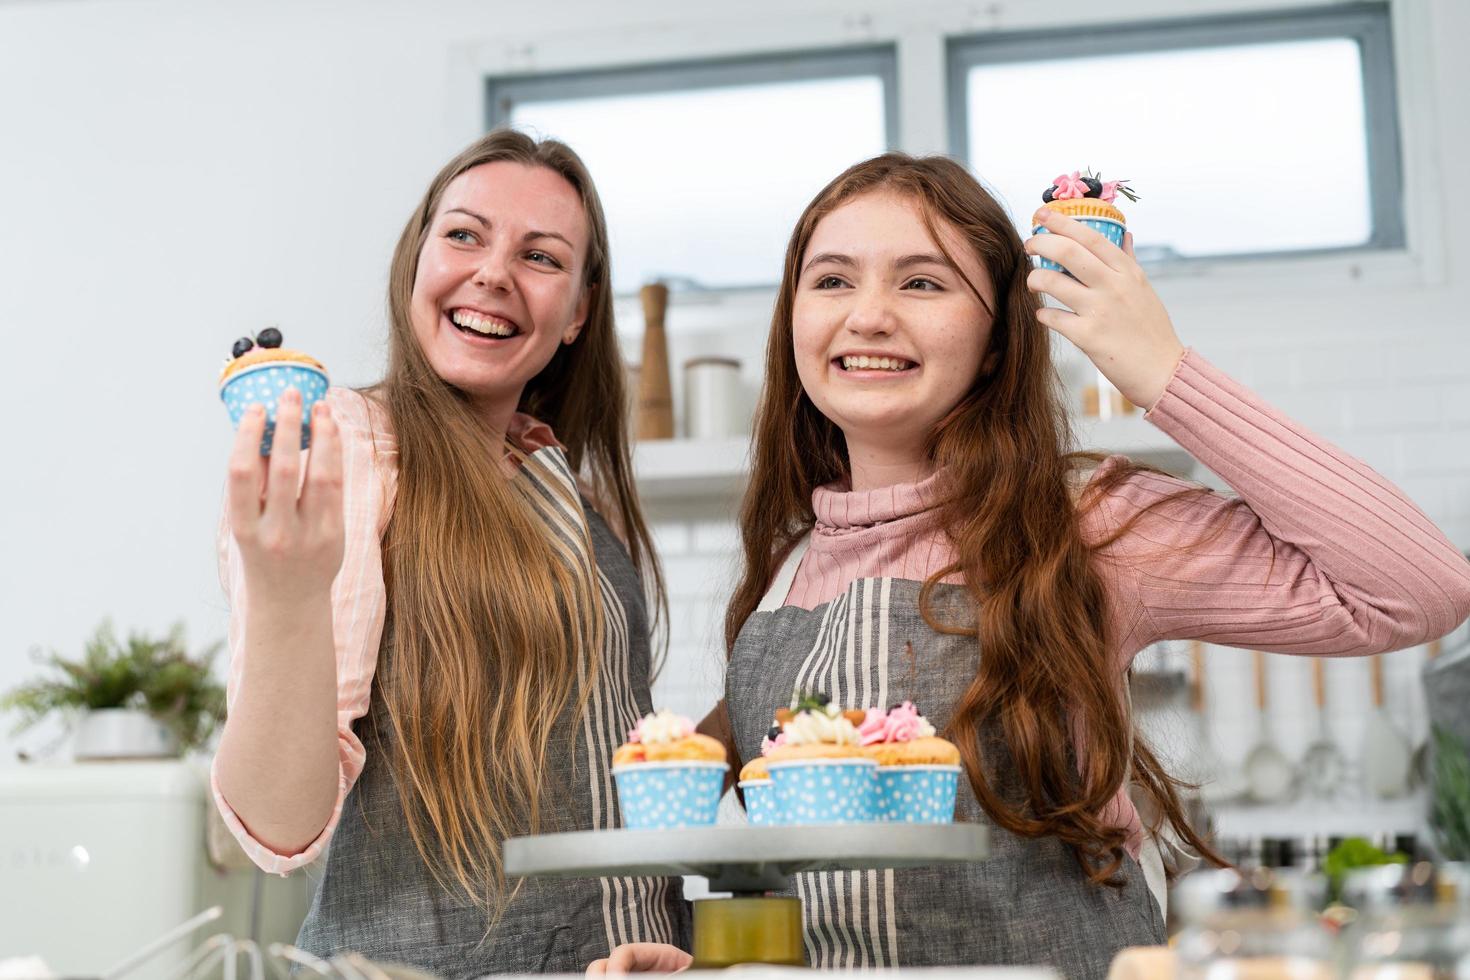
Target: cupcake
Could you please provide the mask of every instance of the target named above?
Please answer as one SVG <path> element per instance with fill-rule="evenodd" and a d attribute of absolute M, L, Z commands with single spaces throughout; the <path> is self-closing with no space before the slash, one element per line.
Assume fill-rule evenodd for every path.
<path fill-rule="evenodd" d="M 762 754 L 743 766 L 740 772 L 738 785 L 742 793 L 749 822 L 753 825 L 767 825 L 779 822 L 775 801 L 775 796 L 768 768 L 768 756 L 773 749 L 785 742 L 779 724 L 772 726 L 762 740 Z"/>
<path fill-rule="evenodd" d="M 793 824 L 856 823 L 873 821 L 876 817 L 874 773 L 878 764 L 863 753 L 856 725 L 864 719 L 863 711 L 844 712 L 825 695 L 802 696 L 792 708 L 776 712 L 781 739 L 765 757 L 773 788 L 779 822 Z"/>
<path fill-rule="evenodd" d="M 1070 216 L 1107 237 L 1113 244 L 1122 247 L 1127 218 L 1113 203 L 1119 193 L 1131 201 L 1139 200 L 1125 180 L 1104 182 L 1089 170 L 1085 176 L 1080 172 L 1059 175 L 1042 194 L 1043 202 L 1050 210 Z M 1044 258 L 1039 258 L 1040 268 L 1068 272 L 1061 265 Z M 1033 235 L 1048 232 L 1033 215 Z"/>
<path fill-rule="evenodd" d="M 612 762 L 625 827 L 632 829 L 660 829 L 714 825 L 728 767 L 724 747 L 717 739 L 697 733 L 693 720 L 664 709 L 644 717 L 629 734 L 628 741 L 615 751 Z"/>
<path fill-rule="evenodd" d="M 887 822 L 918 823 L 952 823 L 961 766 L 958 748 L 950 741 L 937 736 L 934 727 L 907 701 L 886 711 L 869 708 L 858 730 L 863 753 L 877 763 L 875 804 L 878 819 Z"/>
<path fill-rule="evenodd" d="M 236 429 L 246 411 L 252 404 L 262 404 L 266 410 L 266 424 L 260 451 L 262 455 L 270 455 L 277 415 L 277 398 L 288 388 L 295 388 L 301 393 L 303 412 L 301 435 L 301 449 L 308 449 L 310 441 L 310 414 L 312 406 L 325 395 L 329 383 L 326 371 L 322 364 L 310 355 L 281 347 L 282 335 L 277 328 L 266 328 L 256 338 L 242 337 L 233 346 L 231 360 L 226 363 L 219 377 L 219 391 Z"/>

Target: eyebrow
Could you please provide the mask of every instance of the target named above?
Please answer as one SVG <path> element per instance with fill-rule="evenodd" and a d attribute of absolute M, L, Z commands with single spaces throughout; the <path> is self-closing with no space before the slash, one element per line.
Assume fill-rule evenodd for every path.
<path fill-rule="evenodd" d="M 900 257 L 893 264 L 893 269 L 902 270 L 918 265 L 931 264 L 953 269 L 954 265 L 940 254 L 934 253 L 916 253 Z M 820 263 L 829 263 L 851 268 L 856 267 L 857 263 L 852 257 L 841 253 L 825 252 L 812 257 L 804 267 L 803 272 Z"/>
<path fill-rule="evenodd" d="M 539 239 L 548 238 L 558 240 L 575 250 L 575 245 L 564 235 L 558 232 L 553 231 L 531 230 L 524 235 L 522 240 L 527 242 Z M 447 208 L 444 214 L 458 213 L 471 217 L 488 230 L 491 226 L 490 220 L 471 210 L 461 207 Z"/>

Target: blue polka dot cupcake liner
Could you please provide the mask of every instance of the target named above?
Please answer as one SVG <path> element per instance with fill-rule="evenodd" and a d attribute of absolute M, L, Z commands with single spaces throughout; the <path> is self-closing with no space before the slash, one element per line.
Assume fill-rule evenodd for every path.
<path fill-rule="evenodd" d="M 741 781 L 738 785 L 743 793 L 747 817 L 751 825 L 761 826 L 779 824 L 779 820 L 774 787 L 771 779 Z"/>
<path fill-rule="evenodd" d="M 947 765 L 880 766 L 876 776 L 876 808 L 880 822 L 943 824 L 953 822 L 958 782 L 962 767 Z"/>
<path fill-rule="evenodd" d="M 1099 218 L 1086 217 L 1074 219 L 1083 225 L 1101 233 L 1111 242 L 1118 247 L 1122 247 L 1125 231 L 1125 226 L 1115 221 Z M 1037 261 L 1040 268 L 1058 271 L 1071 275 L 1066 269 L 1056 262 L 1038 256 Z M 1033 234 L 1046 234 L 1051 233 L 1044 227 L 1036 225 L 1033 229 Z"/>
<path fill-rule="evenodd" d="M 780 823 L 790 825 L 873 823 L 877 819 L 876 798 L 876 760 L 862 758 L 836 759 L 785 760 L 768 764 Z"/>
<path fill-rule="evenodd" d="M 278 398 L 289 388 L 296 388 L 302 395 L 303 419 L 301 434 L 301 449 L 308 449 L 310 444 L 310 414 L 312 406 L 325 396 L 329 382 L 325 372 L 308 365 L 296 362 L 274 362 L 246 368 L 232 375 L 220 391 L 220 396 L 227 409 L 233 426 L 237 429 L 247 409 L 254 404 L 264 404 L 267 413 L 266 424 L 260 448 L 261 455 L 270 455 L 276 423 Z"/>
<path fill-rule="evenodd" d="M 635 763 L 613 768 L 624 827 L 630 829 L 668 829 L 714 825 L 728 767 L 722 762 L 684 761 Z"/>

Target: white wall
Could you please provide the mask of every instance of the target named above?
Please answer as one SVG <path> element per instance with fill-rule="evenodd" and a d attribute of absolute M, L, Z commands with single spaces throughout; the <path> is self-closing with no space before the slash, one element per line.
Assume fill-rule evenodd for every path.
<path fill-rule="evenodd" d="M 372 381 L 382 366 L 384 272 L 400 225 L 437 166 L 478 132 L 477 71 L 587 65 L 892 37 L 901 41 L 905 149 L 943 150 L 941 27 L 961 31 L 1174 12 L 1164 0 L 987 4 L 891 2 L 791 5 L 764 0 L 733 5 L 571 1 L 549 8 L 472 0 L 189 3 L 182 0 L 53 0 L 0 4 L 0 324 L 6 370 L 0 397 L 9 448 L 0 484 L 0 690 L 32 674 L 25 652 L 35 644 L 74 653 L 100 617 L 156 631 L 183 617 L 197 643 L 223 635 L 226 612 L 215 577 L 211 542 L 230 432 L 213 383 L 232 338 L 273 322 L 328 363 L 336 382 Z M 1470 75 L 1459 40 L 1470 34 L 1470 7 L 1455 0 L 1402 0 L 1395 9 L 1411 245 L 1406 255 L 1354 262 L 1286 263 L 1158 283 L 1186 342 L 1402 485 L 1463 548 L 1470 545 L 1470 199 L 1459 190 L 1470 151 L 1463 101 Z M 663 516 L 659 529 L 679 598 L 667 699 L 694 707 L 718 676 L 710 629 L 730 562 L 731 529 L 718 512 Z M 675 355 L 717 344 L 721 326 L 759 337 L 766 307 L 760 297 L 671 314 Z M 1237 10 L 1280 4 L 1214 0 L 1200 9 Z M 630 356 L 637 353 L 637 319 L 622 305 Z M 1249 189 L 1221 197 L 1221 208 L 1250 208 Z M 0 765 L 10 764 L 15 740 L 0 740 Z M 1332 199 L 1302 201 L 1302 221 Z"/>

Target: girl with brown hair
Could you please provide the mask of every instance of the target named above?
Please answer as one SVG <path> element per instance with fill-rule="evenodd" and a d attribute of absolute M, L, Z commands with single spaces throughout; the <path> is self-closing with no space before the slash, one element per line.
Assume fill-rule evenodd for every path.
<path fill-rule="evenodd" d="M 1003 210 L 958 163 L 890 153 L 854 166 L 816 195 L 791 235 L 771 330 L 749 485 L 741 512 L 744 569 L 727 613 L 727 696 L 705 725 L 726 735 L 737 760 L 756 757 L 775 709 L 801 691 L 823 691 L 845 707 L 882 707 L 910 699 L 961 749 L 965 768 L 956 818 L 991 824 L 990 859 L 968 867 L 797 875 L 811 965 L 849 968 L 980 963 L 1049 964 L 1073 980 L 1103 977 L 1119 948 L 1163 942 L 1164 864 L 1156 836 L 1171 835 L 1213 858 L 1183 815 L 1175 783 L 1133 729 L 1126 687 L 1132 657 L 1148 644 L 1177 637 L 1298 654 L 1359 655 L 1402 648 L 1448 632 L 1470 612 L 1470 566 L 1414 505 L 1377 473 L 1294 424 L 1183 344 L 1131 253 L 1061 214 L 1045 217 L 1046 233 L 1022 242 Z M 1073 342 L 1150 420 L 1238 491 L 1230 498 L 1118 458 L 1075 453 L 1050 351 L 1052 330 Z M 666 948 L 631 947 L 613 955 L 612 967 L 684 963 Z M 1054 260 L 1077 276 L 1031 268 L 1031 254 Z M 1042 291 L 1070 308 L 1042 308 Z"/>
<path fill-rule="evenodd" d="M 228 507 L 220 538 L 222 573 L 231 598 L 229 715 L 214 766 L 214 796 L 227 824 L 257 865 L 282 874 L 328 855 L 299 944 L 320 956 L 350 950 L 452 976 L 577 970 L 622 942 L 685 942 L 688 918 L 677 881 L 635 878 L 507 884 L 499 844 L 513 834 L 616 827 L 620 819 L 608 761 L 627 730 L 651 708 L 648 592 L 664 607 L 661 577 L 631 485 L 621 362 L 613 323 L 607 233 L 595 187 L 578 157 L 563 144 L 498 130 L 465 149 L 437 174 L 400 236 L 389 274 L 390 363 L 384 380 L 361 392 L 334 387 L 312 413 L 313 449 L 304 457 L 296 447 L 302 409 L 291 391 L 283 398 L 272 456 L 257 454 L 264 420 L 259 410 L 242 422 L 230 461 Z"/>

